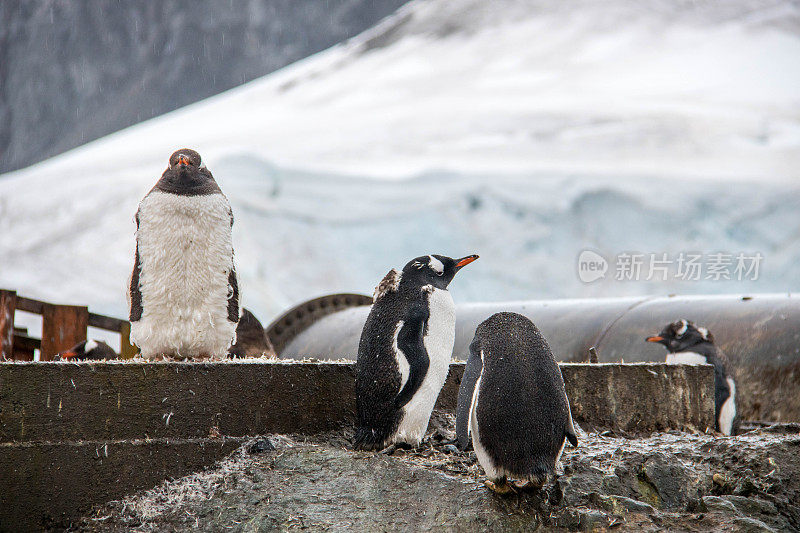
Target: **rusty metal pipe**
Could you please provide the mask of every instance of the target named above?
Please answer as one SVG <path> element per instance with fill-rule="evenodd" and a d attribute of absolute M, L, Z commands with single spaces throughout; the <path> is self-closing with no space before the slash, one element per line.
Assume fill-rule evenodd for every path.
<path fill-rule="evenodd" d="M 667 323 L 680 318 L 686 318 L 706 327 L 714 334 L 718 345 L 727 355 L 731 369 L 737 379 L 743 404 L 740 409 L 744 417 L 753 420 L 800 421 L 800 296 L 760 294 L 749 296 L 683 296 L 474 303 L 457 305 L 456 336 L 453 359 L 466 360 L 475 328 L 480 322 L 499 311 L 513 311 L 529 317 L 540 329 L 550 344 L 557 359 L 566 362 L 589 361 L 589 347 L 596 346 L 599 362 L 620 362 L 664 361 L 666 353 L 662 346 L 644 342 L 645 336 L 657 333 Z M 304 329 L 294 332 L 290 338 L 283 338 L 279 352 L 281 358 L 355 359 L 361 332 L 369 310 L 368 298 L 348 295 L 353 306 L 344 308 L 340 304 L 335 311 L 306 322 Z M 305 316 L 308 302 L 291 310 L 268 328 L 268 333 L 298 310 Z M 343 295 L 332 295 L 337 301 L 342 302 Z"/>

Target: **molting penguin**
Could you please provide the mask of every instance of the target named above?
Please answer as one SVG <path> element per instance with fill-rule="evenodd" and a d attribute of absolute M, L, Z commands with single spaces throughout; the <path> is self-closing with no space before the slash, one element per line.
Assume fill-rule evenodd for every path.
<path fill-rule="evenodd" d="M 720 349 L 715 346 L 713 336 L 705 327 L 698 327 L 690 321 L 682 319 L 666 325 L 659 335 L 648 337 L 645 341 L 661 343 L 666 346 L 669 352 L 666 359 L 667 364 L 710 364 L 714 366 L 715 374 L 715 429 L 726 435 L 734 435 L 738 433 L 740 421 L 737 415 L 736 398 L 736 388 L 734 379 L 727 373 L 725 364 L 726 356 Z"/>
<path fill-rule="evenodd" d="M 478 375 L 471 385 L 469 380 L 462 380 L 459 396 L 458 414 L 468 412 L 468 428 L 477 457 L 487 476 L 487 486 L 496 492 L 505 493 L 513 489 L 508 483 L 508 477 L 524 482 L 519 488 L 540 487 L 554 471 L 566 441 L 577 447 L 577 440 L 562 376 L 548 344 L 534 324 L 527 318 L 516 313 L 502 312 L 493 315 L 479 325 L 470 347 L 470 356 L 465 375 Z M 459 436 L 459 444 L 465 438 L 463 432 Z M 465 387 L 470 393 L 461 394 Z"/>
<path fill-rule="evenodd" d="M 233 340 L 240 313 L 238 283 L 234 265 L 232 238 L 233 215 L 228 201 L 196 151 L 182 148 L 171 155 L 168 167 L 161 178 L 140 203 L 136 216 L 136 247 L 133 271 L 129 286 L 131 339 L 139 348 L 143 357 L 149 359 L 164 356 L 195 359 L 224 357 Z"/>
<path fill-rule="evenodd" d="M 62 352 L 55 357 L 55 360 L 69 361 L 80 360 L 112 360 L 118 358 L 118 354 L 106 342 L 90 339 L 79 343 L 66 352 Z"/>
<path fill-rule="evenodd" d="M 366 450 L 380 449 L 390 444 L 405 444 L 417 447 L 425 434 L 434 405 L 447 376 L 455 338 L 455 306 L 447 287 L 458 271 L 479 257 L 472 255 L 459 259 L 438 255 L 427 255 L 411 260 L 400 272 L 393 268 L 376 287 L 373 305 L 361 335 L 356 366 L 356 397 L 358 420 L 354 441 L 355 448 Z"/>

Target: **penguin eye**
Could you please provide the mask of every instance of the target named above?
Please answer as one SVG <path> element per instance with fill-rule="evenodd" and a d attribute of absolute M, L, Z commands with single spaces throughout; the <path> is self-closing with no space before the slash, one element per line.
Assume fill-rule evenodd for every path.
<path fill-rule="evenodd" d="M 442 276 L 444 272 L 433 268 L 434 267 L 430 267 L 435 273 L 438 276 Z"/>

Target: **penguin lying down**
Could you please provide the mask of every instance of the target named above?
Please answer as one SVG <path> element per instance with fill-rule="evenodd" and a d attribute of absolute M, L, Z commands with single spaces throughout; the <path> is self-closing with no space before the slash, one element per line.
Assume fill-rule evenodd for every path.
<path fill-rule="evenodd" d="M 110 360 L 118 358 L 118 354 L 106 342 L 89 339 L 79 343 L 66 352 L 62 352 L 55 356 L 53 360 L 60 361 L 91 360 Z"/>
<path fill-rule="evenodd" d="M 737 435 L 739 428 L 740 420 L 737 414 L 736 399 L 736 387 L 734 379 L 728 374 L 725 366 L 726 356 L 715 344 L 714 337 L 706 328 L 697 326 L 684 318 L 667 325 L 658 335 L 647 337 L 646 342 L 654 342 L 663 344 L 669 352 L 666 359 L 667 364 L 710 364 L 714 366 L 715 374 L 715 430 L 727 435 Z"/>
<path fill-rule="evenodd" d="M 460 448 L 465 450 L 470 436 L 477 458 L 488 478 L 486 484 L 491 490 L 503 494 L 517 489 L 540 488 L 554 472 L 567 440 L 575 447 L 578 443 L 562 376 L 548 344 L 534 324 L 527 318 L 516 313 L 502 312 L 493 315 L 478 326 L 470 348 L 470 355 L 458 395 L 457 416 L 457 440 Z M 509 479 L 518 480 L 511 485 Z"/>

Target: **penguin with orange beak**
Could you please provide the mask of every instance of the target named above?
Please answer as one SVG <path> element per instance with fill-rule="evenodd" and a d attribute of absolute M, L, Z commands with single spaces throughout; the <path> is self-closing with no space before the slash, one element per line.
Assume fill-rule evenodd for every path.
<path fill-rule="evenodd" d="M 184 359 L 223 359 L 234 341 L 236 327 L 241 314 L 238 279 L 235 268 L 232 238 L 233 215 L 230 203 L 196 151 L 186 148 L 175 151 L 169 158 L 169 165 L 153 188 L 141 201 L 135 219 L 137 227 L 133 270 L 129 284 L 129 317 L 131 324 L 131 340 L 140 350 L 145 359 L 171 358 Z"/>
<path fill-rule="evenodd" d="M 378 450 L 391 445 L 418 447 L 425 435 L 433 408 L 447 376 L 455 338 L 455 306 L 448 287 L 457 272 L 477 259 L 477 254 L 455 259 L 440 255 L 426 255 L 412 260 L 400 271 L 392 268 L 375 289 L 373 305 L 362 332 L 356 365 L 356 400 L 358 417 L 354 443 L 355 449 Z"/>
<path fill-rule="evenodd" d="M 728 374 L 725 363 L 727 357 L 715 344 L 714 336 L 705 328 L 684 319 L 680 319 L 665 326 L 658 335 L 647 337 L 645 341 L 662 344 L 667 348 L 668 352 L 665 363 L 670 364 L 710 364 L 714 366 L 715 374 L 715 429 L 726 435 L 737 435 L 740 423 L 736 403 L 736 385 L 732 376 Z"/>
<path fill-rule="evenodd" d="M 89 360 L 110 360 L 117 359 L 118 355 L 111 346 L 104 342 L 92 339 L 88 339 L 77 344 L 69 350 L 56 355 L 55 360 L 66 361 Z"/>

